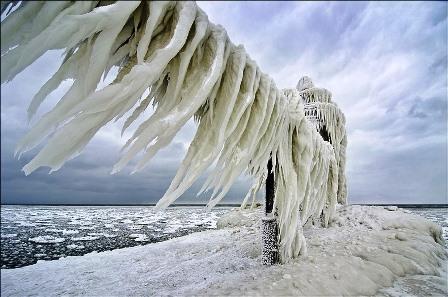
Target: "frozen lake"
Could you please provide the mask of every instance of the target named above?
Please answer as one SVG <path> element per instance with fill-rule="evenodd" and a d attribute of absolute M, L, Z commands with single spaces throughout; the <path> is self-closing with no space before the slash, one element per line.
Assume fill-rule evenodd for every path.
<path fill-rule="evenodd" d="M 83 255 L 94 251 L 98 252 L 162 241 L 196 232 L 215 228 L 218 217 L 231 209 L 223 207 L 214 208 L 209 213 L 202 207 L 175 207 L 167 209 L 166 212 L 155 212 L 153 207 L 149 206 L 1 206 L 1 268 L 15 268 L 33 264 L 40 260 L 52 260 L 67 256 Z"/>
<path fill-rule="evenodd" d="M 15 268 L 33 264 L 40 260 L 52 260 L 67 256 L 83 255 L 89 252 L 110 250 L 162 241 L 200 231 L 216 228 L 216 220 L 223 214 L 229 211 L 231 207 L 221 207 L 215 208 L 208 212 L 202 207 L 174 207 L 158 213 L 150 206 L 1 206 L 1 268 Z M 448 240 L 448 208 L 434 208 L 422 209 L 414 208 L 408 210 L 435 222 L 443 227 L 445 240 Z"/>

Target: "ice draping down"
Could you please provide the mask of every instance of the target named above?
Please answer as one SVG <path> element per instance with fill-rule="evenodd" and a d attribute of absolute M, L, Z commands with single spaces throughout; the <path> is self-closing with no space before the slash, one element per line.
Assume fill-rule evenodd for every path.
<path fill-rule="evenodd" d="M 155 112 L 137 128 L 124 147 L 122 157 L 113 168 L 113 172 L 119 171 L 139 153 L 144 152 L 136 166 L 135 171 L 143 169 L 158 151 L 170 143 L 178 131 L 193 117 L 198 121 L 198 128 L 184 159 L 164 196 L 156 203 L 159 209 L 166 207 L 182 195 L 206 169 L 216 164 L 200 192 L 212 190 L 209 207 L 216 205 L 226 194 L 238 176 L 246 171 L 254 177 L 254 184 L 244 202 L 261 187 L 267 174 L 267 161 L 272 157 L 276 183 L 275 207 L 278 214 L 281 255 L 283 262 L 305 252 L 306 246 L 301 229 L 307 221 L 320 222 L 326 227 L 335 210 L 335 205 L 346 201 L 345 177 L 344 173 L 346 139 L 343 114 L 331 100 L 331 93 L 323 89 L 315 88 L 309 78 L 303 78 L 296 89 L 279 90 L 272 79 L 262 72 L 241 46 L 234 46 L 223 28 L 208 21 L 207 15 L 193 2 L 113 1 L 48 1 L 11 3 L 2 1 L 2 13 L 14 5 L 18 6 L 4 20 L 1 27 L 2 45 L 1 82 L 9 81 L 48 50 L 65 49 L 65 56 L 57 72 L 50 78 L 33 98 L 28 109 L 28 118 L 32 119 L 44 99 L 65 80 L 72 79 L 73 84 L 56 105 L 39 119 L 17 145 L 16 154 L 20 155 L 35 147 L 50 136 L 43 147 L 23 169 L 26 175 L 40 167 L 47 166 L 53 171 L 60 169 L 64 163 L 78 155 L 101 127 L 111 121 L 119 119 L 132 110 L 123 127 L 124 132 L 152 103 Z M 119 70 L 113 83 L 96 91 L 99 82 L 116 65 Z M 318 132 L 324 125 L 331 137 L 331 144 L 323 139 Z M 142 99 L 143 94 L 149 90 L 149 95 Z M 310 114 L 317 120 L 311 122 Z"/>

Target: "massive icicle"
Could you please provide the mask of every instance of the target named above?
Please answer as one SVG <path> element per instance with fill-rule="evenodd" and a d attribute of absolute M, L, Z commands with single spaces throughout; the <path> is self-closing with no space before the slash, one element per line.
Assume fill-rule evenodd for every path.
<path fill-rule="evenodd" d="M 2 82 L 9 81 L 49 49 L 66 49 L 65 57 L 59 69 L 34 97 L 28 109 L 28 118 L 32 118 L 45 98 L 66 79 L 73 79 L 73 85 L 52 110 L 45 114 L 18 143 L 16 153 L 21 154 L 33 148 L 54 132 L 43 148 L 23 169 L 27 175 L 43 165 L 57 171 L 67 160 L 77 156 L 101 127 L 133 110 L 123 127 L 124 132 L 152 104 L 155 108 L 154 113 L 139 126 L 123 148 L 123 155 L 112 171 L 119 171 L 142 151 L 142 156 L 134 170 L 141 170 L 159 150 L 170 143 L 178 131 L 193 117 L 199 122 L 197 132 L 179 169 L 166 193 L 157 204 L 158 209 L 167 207 L 189 188 L 206 169 L 216 163 L 200 192 L 212 190 L 208 206 L 212 207 L 224 197 L 238 176 L 244 172 L 254 175 L 254 183 L 243 204 L 252 196 L 252 201 L 267 175 L 267 162 L 272 157 L 276 186 L 275 208 L 279 219 L 281 256 L 284 261 L 307 251 L 301 229 L 307 223 L 327 225 L 334 212 L 336 203 L 346 203 L 345 168 L 345 154 L 346 140 L 344 115 L 331 99 L 331 93 L 324 89 L 316 88 L 308 77 L 301 78 L 296 89 L 279 90 L 272 79 L 262 72 L 246 53 L 243 47 L 232 44 L 223 28 L 209 22 L 206 15 L 194 2 L 112 1 L 73 2 L 69 1 L 44 2 L 22 2 L 2 23 L 2 59 L 1 70 Z M 114 65 L 120 69 L 113 83 L 100 90 L 96 90 L 98 83 Z M 2 2 L 2 11 L 8 8 L 8 3 Z M 149 94 L 139 102 L 147 89 Z"/>

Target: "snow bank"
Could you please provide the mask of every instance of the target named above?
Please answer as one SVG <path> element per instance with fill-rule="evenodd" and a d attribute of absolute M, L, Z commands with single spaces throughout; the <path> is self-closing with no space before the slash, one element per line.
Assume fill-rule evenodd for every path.
<path fill-rule="evenodd" d="M 57 295 L 128 296 L 143 295 L 147 296 L 186 295 L 263 295 L 267 296 L 292 295 L 349 295 L 422 296 L 447 295 L 446 273 L 447 252 L 441 244 L 440 227 L 425 219 L 399 210 L 389 211 L 381 207 L 350 206 L 338 208 L 335 219 L 328 228 L 305 227 L 304 233 L 308 242 L 308 254 L 283 265 L 265 266 L 261 265 L 260 225 L 255 214 L 245 211 L 233 215 L 237 226 L 216 230 L 201 232 L 159 243 L 99 253 L 93 253 L 80 257 L 69 257 L 54 261 L 40 261 L 34 265 L 21 268 L 1 271 L 1 296 L 18 296 L 33 295 L 50 296 Z M 217 224 L 231 226 L 230 215 Z M 250 226 L 249 221 L 256 222 Z"/>
<path fill-rule="evenodd" d="M 257 209 L 256 211 L 244 210 L 235 211 L 229 212 L 220 217 L 217 222 L 217 229 L 221 229 L 229 227 L 244 227 L 242 226 L 248 227 L 252 226 L 259 222 L 261 213 L 261 209 Z"/>

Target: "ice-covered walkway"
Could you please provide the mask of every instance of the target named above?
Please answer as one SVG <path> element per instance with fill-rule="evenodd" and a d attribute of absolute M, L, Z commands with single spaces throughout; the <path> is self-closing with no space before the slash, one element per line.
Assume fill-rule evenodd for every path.
<path fill-rule="evenodd" d="M 45 262 L 17 269 L 1 271 L 1 296 L 32 296 L 77 295 L 94 296 L 237 295 L 267 295 L 271 296 L 290 295 L 393 295 L 422 296 L 430 293 L 434 296 L 446 294 L 448 290 L 443 268 L 447 266 L 447 252 L 441 244 L 441 229 L 435 224 L 417 216 L 380 207 L 349 206 L 337 209 L 338 218 L 329 229 L 312 227 L 305 229 L 308 246 L 308 255 L 284 265 L 261 266 L 261 258 L 258 213 L 244 212 L 240 214 L 232 213 L 221 221 L 221 225 L 232 225 L 219 230 L 201 232 L 159 243 Z"/>

